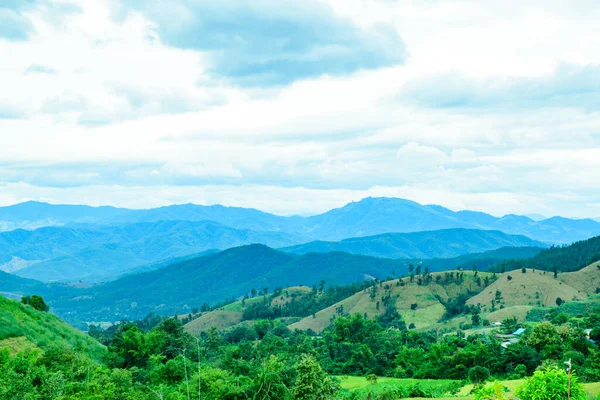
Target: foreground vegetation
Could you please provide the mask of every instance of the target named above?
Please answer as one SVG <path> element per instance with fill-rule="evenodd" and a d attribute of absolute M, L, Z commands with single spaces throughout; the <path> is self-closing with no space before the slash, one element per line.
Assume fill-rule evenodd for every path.
<path fill-rule="evenodd" d="M 594 310 L 578 318 L 551 312 L 543 322 L 529 324 L 519 341 L 504 349 L 495 334 L 481 333 L 441 335 L 435 332 L 410 330 L 393 307 L 387 307 L 381 318 L 365 319 L 363 315 L 338 313 L 320 335 L 289 329 L 280 319 L 263 319 L 219 331 L 212 328 L 196 337 L 186 332 L 179 319 L 151 316 L 141 321 L 120 323 L 105 331 L 93 326 L 89 333 L 96 341 L 77 332 L 50 314 L 11 300 L 2 299 L 2 321 L 10 321 L 11 331 L 3 331 L 3 341 L 24 337 L 30 345 L 14 349 L 6 341 L 0 353 L 0 399 L 344 399 L 445 398 L 495 398 L 494 391 L 503 394 L 513 393 L 525 400 L 535 399 L 527 394 L 545 382 L 557 382 L 559 395 L 547 398 L 563 399 L 564 361 L 571 360 L 577 378 L 572 381 L 572 398 L 581 399 L 597 394 L 598 386 L 581 386 L 576 380 L 586 383 L 600 381 L 600 348 L 589 340 L 581 326 L 595 327 L 589 336 L 600 340 L 600 310 Z M 491 380 L 529 379 L 519 382 L 520 389 L 502 382 L 495 390 Z M 506 320 L 498 331 L 515 329 L 515 321 Z M 54 339 L 33 341 L 39 335 Z"/>

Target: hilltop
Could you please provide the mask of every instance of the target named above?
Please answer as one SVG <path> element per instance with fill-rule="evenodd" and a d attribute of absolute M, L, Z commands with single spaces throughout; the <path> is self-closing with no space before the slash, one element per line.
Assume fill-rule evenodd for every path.
<path fill-rule="evenodd" d="M 309 287 L 301 286 L 281 289 L 280 294 L 260 295 L 246 299 L 233 302 L 217 309 L 204 313 L 200 316 L 185 324 L 186 331 L 192 335 L 197 336 L 202 332 L 206 332 L 213 326 L 220 330 L 244 323 L 244 312 L 247 312 L 253 306 L 267 303 L 271 307 L 276 307 L 284 305 L 292 300 L 299 300 L 310 295 L 312 291 Z M 252 324 L 254 320 L 249 320 L 246 324 Z"/>
<path fill-rule="evenodd" d="M 493 278 L 493 274 L 454 271 L 449 272 L 426 274 L 416 276 L 377 282 L 366 282 L 345 287 L 316 288 L 296 287 L 281 289 L 272 294 L 243 299 L 204 313 L 185 325 L 186 330 L 193 335 L 206 331 L 213 326 L 220 330 L 240 326 L 251 326 L 259 319 L 282 318 L 290 329 L 311 330 L 319 332 L 331 324 L 334 317 L 357 313 L 369 319 L 380 318 L 390 311 L 390 307 L 396 310 L 408 328 L 425 329 L 438 323 L 441 319 L 454 317 L 458 298 L 464 302 L 472 296 L 480 293 Z"/>
<path fill-rule="evenodd" d="M 248 245 L 203 255 L 186 257 L 172 263 L 159 263 L 149 267 L 151 271 L 123 277 L 117 280 L 87 288 L 82 285 L 39 285 L 38 293 L 44 295 L 57 313 L 69 321 L 75 323 L 94 321 L 117 321 L 123 319 L 140 319 L 152 312 L 171 315 L 176 312 L 185 313 L 204 304 L 211 304 L 242 297 L 253 289 L 271 288 L 302 285 L 311 286 L 325 280 L 328 284 L 339 285 L 376 279 L 380 280 L 407 275 L 411 267 L 427 269 L 431 273 L 441 270 L 462 267 L 470 270 L 475 266 L 482 268 L 500 263 L 508 257 L 525 257 L 529 255 L 546 253 L 566 255 L 561 260 L 573 260 L 574 266 L 583 259 L 593 258 L 595 247 L 576 245 L 545 250 L 540 253 L 538 248 L 504 248 L 485 253 L 467 255 L 452 259 L 412 260 L 398 260 L 370 257 L 338 252 L 324 253 L 292 254 L 273 249 L 263 245 Z M 36 286 L 35 282 L 23 280 L 3 279 L 0 274 L 0 291 L 20 294 L 27 293 L 29 287 Z M 570 292 L 557 295 L 566 297 Z M 596 243 L 594 238 L 588 243 Z M 518 263 L 522 261 L 516 260 L 510 263 Z"/>

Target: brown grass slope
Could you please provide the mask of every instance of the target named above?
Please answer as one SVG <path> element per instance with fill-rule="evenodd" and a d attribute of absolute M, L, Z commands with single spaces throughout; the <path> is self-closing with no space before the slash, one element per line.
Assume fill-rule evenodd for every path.
<path fill-rule="evenodd" d="M 463 280 L 445 284 L 435 282 L 435 277 L 439 275 L 443 277 L 445 273 L 433 273 L 434 281 L 426 285 L 418 285 L 416 279 L 413 283 L 408 282 L 408 278 L 404 278 L 405 286 L 397 286 L 398 280 L 387 281 L 378 286 L 377 295 L 373 300 L 371 296 L 371 289 L 364 290 L 334 305 L 320 311 L 313 316 L 307 317 L 289 326 L 290 329 L 311 329 L 316 332 L 320 332 L 331 324 L 331 319 L 342 306 L 344 313 L 352 314 L 357 313 L 373 318 L 383 313 L 385 308 L 382 297 L 388 295 L 397 297 L 395 303 L 398 311 L 409 326 L 412 322 L 417 329 L 433 325 L 440 320 L 445 311 L 444 303 L 460 294 L 479 292 L 483 287 L 476 284 L 472 272 L 465 272 Z M 411 310 L 411 304 L 417 304 L 417 310 Z M 480 273 L 479 275 L 482 279 L 490 274 Z M 379 310 L 376 308 L 379 301 Z"/>
<path fill-rule="evenodd" d="M 521 306 L 539 307 L 546 306 L 555 306 L 557 298 L 567 301 L 580 301 L 587 300 L 589 295 L 593 294 L 600 283 L 600 272 L 595 264 L 578 271 L 567 273 L 559 273 L 557 278 L 554 278 L 553 273 L 544 271 L 527 269 L 526 273 L 522 273 L 521 270 L 513 271 L 499 275 L 499 279 L 480 293 L 470 299 L 467 303 L 473 305 L 480 304 L 484 311 L 491 311 L 492 300 L 496 299 L 496 291 L 501 292 L 501 297 L 496 306 L 498 308 L 502 307 L 507 308 Z"/>

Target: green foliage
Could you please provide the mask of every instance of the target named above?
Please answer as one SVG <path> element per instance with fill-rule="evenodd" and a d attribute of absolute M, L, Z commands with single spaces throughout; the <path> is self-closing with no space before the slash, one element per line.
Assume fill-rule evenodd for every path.
<path fill-rule="evenodd" d="M 322 400 L 331 399 L 338 389 L 319 364 L 312 356 L 303 355 L 300 360 L 297 367 L 297 377 L 293 394 L 293 399 L 304 400 Z"/>
<path fill-rule="evenodd" d="M 532 377 L 528 379 L 524 385 L 518 388 L 517 394 L 521 400 L 565 400 L 568 396 L 569 378 L 567 372 L 561 369 L 551 367 L 540 371 L 536 371 Z M 585 400 L 586 398 L 582 384 L 576 376 L 572 373 L 570 387 L 570 398 L 576 400 Z"/>
<path fill-rule="evenodd" d="M 150 399 L 280 399 L 307 398 L 311 399 L 348 398 L 392 399 L 410 397 L 434 398 L 454 394 L 466 379 L 479 386 L 489 379 L 515 379 L 528 376 L 541 366 L 548 372 L 548 367 L 570 359 L 584 382 L 600 380 L 600 348 L 585 339 L 582 326 L 599 326 L 600 310 L 587 309 L 579 318 L 565 318 L 556 307 L 547 312 L 546 321 L 529 326 L 519 342 L 503 348 L 500 337 L 474 330 L 468 336 L 442 330 L 430 332 L 406 330 L 395 306 L 397 300 L 384 282 L 374 282 L 365 287 L 364 301 L 369 302 L 368 292 L 374 290 L 384 310 L 379 317 L 371 320 L 358 313 L 350 315 L 338 306 L 339 313 L 333 315 L 330 325 L 317 336 L 312 332 L 291 331 L 286 325 L 290 323 L 276 318 L 246 321 L 222 332 L 213 328 L 195 338 L 186 333 L 179 319 L 150 316 L 141 321 L 120 323 L 106 330 L 90 326 L 90 334 L 107 345 L 102 362 L 87 355 L 82 347 L 67 345 L 44 345 L 43 351 L 23 350 L 18 354 L 0 349 L 0 385 L 7 385 L 6 397 L 22 391 L 33 400 L 50 398 L 143 400 Z M 296 302 L 295 308 L 335 297 L 346 289 L 326 289 L 323 281 L 312 290 L 306 289 L 295 299 L 285 289 L 275 288 L 270 295 L 246 299 L 246 308 L 257 303 L 268 307 Z M 30 318 L 19 329 L 29 329 L 46 320 L 62 324 L 56 317 L 17 302 L 5 300 L 8 308 L 29 314 Z M 366 384 L 363 391 L 337 390 L 339 382 L 330 376 L 359 375 Z M 500 399 L 505 392 L 486 384 L 474 393 L 481 399 Z M 0 321 L 0 332 L 24 317 L 19 313 L 17 318 Z M 512 331 L 519 323 L 511 318 L 503 321 L 504 329 Z M 421 380 L 441 378 L 450 380 L 432 386 Z M 462 279 L 462 273 L 453 272 L 449 284 Z M 408 379 L 401 384 L 390 384 L 389 377 Z M 479 317 L 479 306 L 464 307 Z M 240 304 L 232 303 L 230 307 L 241 312 Z M 303 296 L 313 299 L 304 304 Z M 440 285 L 447 278 L 441 274 Z M 406 300 L 406 308 L 414 300 Z"/>
<path fill-rule="evenodd" d="M 39 311 L 30 306 L 0 296 L 0 347 L 2 347 L 2 341 L 7 339 L 23 337 L 25 341 L 35 347 L 45 350 L 53 346 L 57 345 L 79 351 L 93 358 L 100 359 L 105 351 L 103 346 L 90 337 L 66 324 L 53 314 Z"/>
<path fill-rule="evenodd" d="M 490 370 L 485 367 L 480 366 L 476 366 L 468 370 L 468 380 L 477 385 L 482 383 L 489 379 L 490 375 Z"/>
<path fill-rule="evenodd" d="M 600 236 L 577 242 L 567 246 L 553 246 L 542 251 L 530 259 L 506 261 L 493 269 L 499 271 L 504 268 L 507 271 L 523 268 L 541 270 L 554 272 L 554 277 L 557 277 L 558 272 L 569 272 L 579 270 L 595 262 L 600 260 Z"/>
<path fill-rule="evenodd" d="M 475 390 L 474 395 L 474 400 L 509 400 L 505 393 L 508 389 L 502 385 L 498 382 L 494 382 L 492 385 L 488 385 L 480 387 L 479 389 Z"/>
<path fill-rule="evenodd" d="M 35 295 L 31 295 L 33 296 L 24 296 L 20 299 L 23 304 L 30 305 L 35 309 L 39 311 L 46 312 L 50 309 L 41 296 Z"/>
<path fill-rule="evenodd" d="M 542 350 L 546 348 L 554 345 L 560 342 L 560 339 L 556 327 L 549 322 L 542 322 L 534 327 L 531 333 L 527 337 L 527 344 L 532 347 L 538 350 Z"/>

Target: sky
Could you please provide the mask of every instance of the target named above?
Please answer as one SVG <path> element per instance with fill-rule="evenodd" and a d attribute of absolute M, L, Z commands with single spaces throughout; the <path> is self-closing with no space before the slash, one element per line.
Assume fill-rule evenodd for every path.
<path fill-rule="evenodd" d="M 399 197 L 456 209 L 473 209 L 499 215 L 508 213 L 600 217 L 600 3 L 596 0 L 504 0 L 252 0 L 0 0 L 0 206 L 31 200 L 61 203 L 145 208 L 177 203 L 217 204 L 252 207 L 283 215 L 317 213 L 369 196 Z"/>

